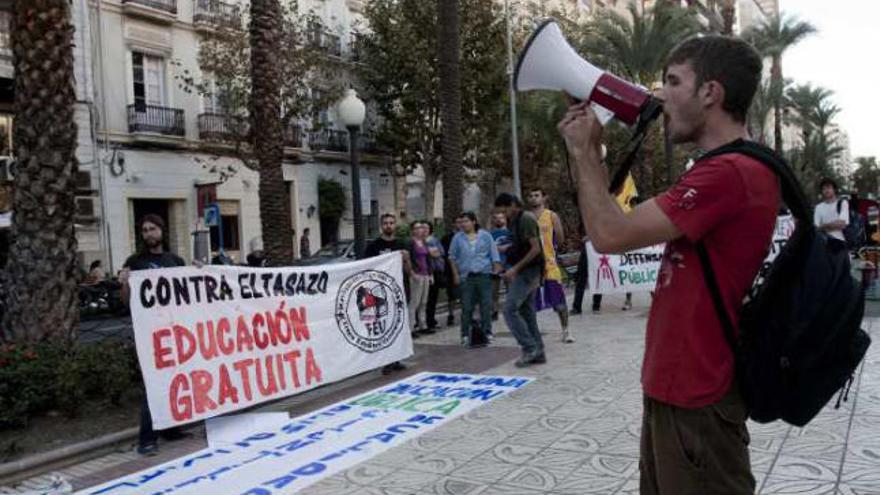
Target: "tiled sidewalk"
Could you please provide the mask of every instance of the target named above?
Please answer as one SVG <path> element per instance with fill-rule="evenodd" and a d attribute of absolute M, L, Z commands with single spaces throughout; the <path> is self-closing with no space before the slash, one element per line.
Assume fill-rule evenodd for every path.
<path fill-rule="evenodd" d="M 507 398 L 489 404 L 460 419 L 305 490 L 309 494 L 445 494 L 517 495 L 534 494 L 638 494 L 638 444 L 641 410 L 640 370 L 647 299 L 637 299 L 635 311 L 624 313 L 619 310 L 622 299 L 607 296 L 603 313 L 572 317 L 578 342 L 567 345 L 559 344 L 558 321 L 552 312 L 541 312 L 540 322 L 547 335 L 549 364 L 522 371 L 509 363 L 493 369 L 489 373 L 536 376 L 536 382 Z M 837 411 L 831 405 L 805 429 L 794 428 L 780 422 L 766 425 L 750 424 L 753 464 L 760 494 L 880 495 L 880 344 L 874 343 L 846 402 Z M 497 345 L 513 345 L 512 336 L 500 334 Z M 455 338 L 454 332 L 445 332 L 434 339 L 447 340 Z M 879 327 L 872 318 L 865 325 Z"/>
<path fill-rule="evenodd" d="M 482 407 L 468 415 L 308 488 L 304 494 L 357 495 L 452 494 L 456 495 L 597 494 L 638 494 L 638 444 L 642 398 L 639 380 L 648 298 L 637 294 L 633 311 L 621 312 L 622 297 L 605 297 L 603 312 L 571 317 L 577 343 L 561 344 L 558 319 L 549 310 L 539 314 L 539 323 L 546 333 L 549 364 L 523 370 L 515 368 L 512 360 L 481 373 L 534 376 L 536 381 L 520 391 Z M 849 401 L 836 410 L 830 406 L 804 430 L 782 424 L 750 425 L 752 440 L 752 460 L 760 494 L 880 495 L 880 343 L 874 342 L 853 386 Z M 77 467 L 88 472 L 133 471 L 138 462 L 130 454 L 114 454 L 95 461 L 117 465 Z M 432 336 L 421 338 L 418 342 L 457 346 L 459 330 L 448 329 Z M 80 477 L 72 468 L 65 471 L 79 489 L 106 478 L 83 472 Z M 515 342 L 503 324 L 498 323 L 495 346 L 515 347 Z M 461 350 L 462 370 L 472 367 L 479 351 Z M 875 341 L 880 339 L 880 318 L 865 320 Z M 425 352 L 415 360 L 430 367 L 431 352 Z"/>

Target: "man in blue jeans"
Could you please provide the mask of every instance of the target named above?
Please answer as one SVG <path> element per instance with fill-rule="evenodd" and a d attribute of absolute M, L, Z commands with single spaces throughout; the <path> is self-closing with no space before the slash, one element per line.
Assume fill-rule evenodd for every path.
<path fill-rule="evenodd" d="M 507 252 L 507 261 L 510 266 L 503 275 L 509 286 L 503 310 L 505 321 L 522 349 L 523 355 L 515 364 L 520 367 L 546 363 L 543 341 L 537 325 L 534 294 L 541 282 L 544 262 L 539 237 L 539 229 L 537 220 L 533 214 L 522 209 L 522 201 L 516 196 L 509 193 L 502 193 L 496 199 L 495 206 L 507 216 L 510 234 L 510 247 Z"/>

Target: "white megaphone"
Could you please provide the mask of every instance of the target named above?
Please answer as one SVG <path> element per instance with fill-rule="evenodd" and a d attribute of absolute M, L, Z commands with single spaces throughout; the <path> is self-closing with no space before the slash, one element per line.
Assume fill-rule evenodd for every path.
<path fill-rule="evenodd" d="M 659 100 L 651 96 L 648 90 L 601 70 L 579 56 L 564 37 L 557 22 L 553 18 L 542 22 L 532 34 L 523 49 L 515 69 L 514 82 L 517 91 L 540 90 L 564 90 L 573 97 L 590 103 L 603 125 L 613 117 L 630 126 L 638 124 L 642 126 L 659 116 L 662 107 Z"/>

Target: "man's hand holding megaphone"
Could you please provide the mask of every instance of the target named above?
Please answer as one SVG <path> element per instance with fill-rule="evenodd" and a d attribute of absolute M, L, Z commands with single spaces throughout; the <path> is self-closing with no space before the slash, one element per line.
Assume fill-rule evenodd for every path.
<path fill-rule="evenodd" d="M 580 169 L 595 166 L 601 173 L 601 183 L 608 187 L 607 167 L 602 164 L 602 144 L 603 126 L 599 118 L 591 107 L 589 102 L 579 102 L 566 93 L 565 96 L 569 104 L 568 111 L 558 125 L 559 131 L 565 140 L 568 151 L 575 162 L 575 167 L 571 170 L 573 183 L 578 187 L 582 178 L 587 178 L 588 172 Z"/>

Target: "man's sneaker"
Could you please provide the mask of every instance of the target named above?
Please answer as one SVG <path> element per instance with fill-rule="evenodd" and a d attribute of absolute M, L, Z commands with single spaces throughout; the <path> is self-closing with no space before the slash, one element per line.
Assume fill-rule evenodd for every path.
<path fill-rule="evenodd" d="M 545 364 L 547 361 L 545 354 L 543 352 L 533 352 L 525 354 L 518 360 L 516 361 L 515 366 L 521 368 L 530 366 L 536 364 Z"/>
<path fill-rule="evenodd" d="M 575 340 L 570 329 L 566 328 L 567 329 L 563 329 L 562 336 L 562 341 L 565 343 L 573 343 L 576 341 Z"/>
<path fill-rule="evenodd" d="M 532 363 L 535 364 L 543 364 L 547 363 L 547 360 L 545 355 L 543 351 L 539 353 L 533 354 L 532 359 Z"/>
<path fill-rule="evenodd" d="M 580 309 L 575 309 L 573 308 L 570 312 L 571 315 L 578 315 L 582 314 L 582 310 Z"/>
<path fill-rule="evenodd" d="M 421 330 L 421 333 L 427 335 L 436 334 L 437 332 L 438 331 L 433 328 L 429 328 L 431 327 Z"/>
<path fill-rule="evenodd" d="M 158 445 L 156 441 L 151 441 L 143 444 L 139 444 L 137 448 L 137 453 L 144 456 L 155 456 L 158 452 Z"/>
<path fill-rule="evenodd" d="M 413 340 L 418 339 L 421 335 L 419 331 L 412 331 L 411 334 Z"/>
<path fill-rule="evenodd" d="M 630 301 L 626 301 L 623 306 L 621 310 L 626 311 L 632 308 L 632 302 Z"/>
<path fill-rule="evenodd" d="M 461 344 L 466 347 L 468 347 L 470 343 L 470 339 L 466 336 L 462 336 L 464 337 L 461 337 Z"/>

